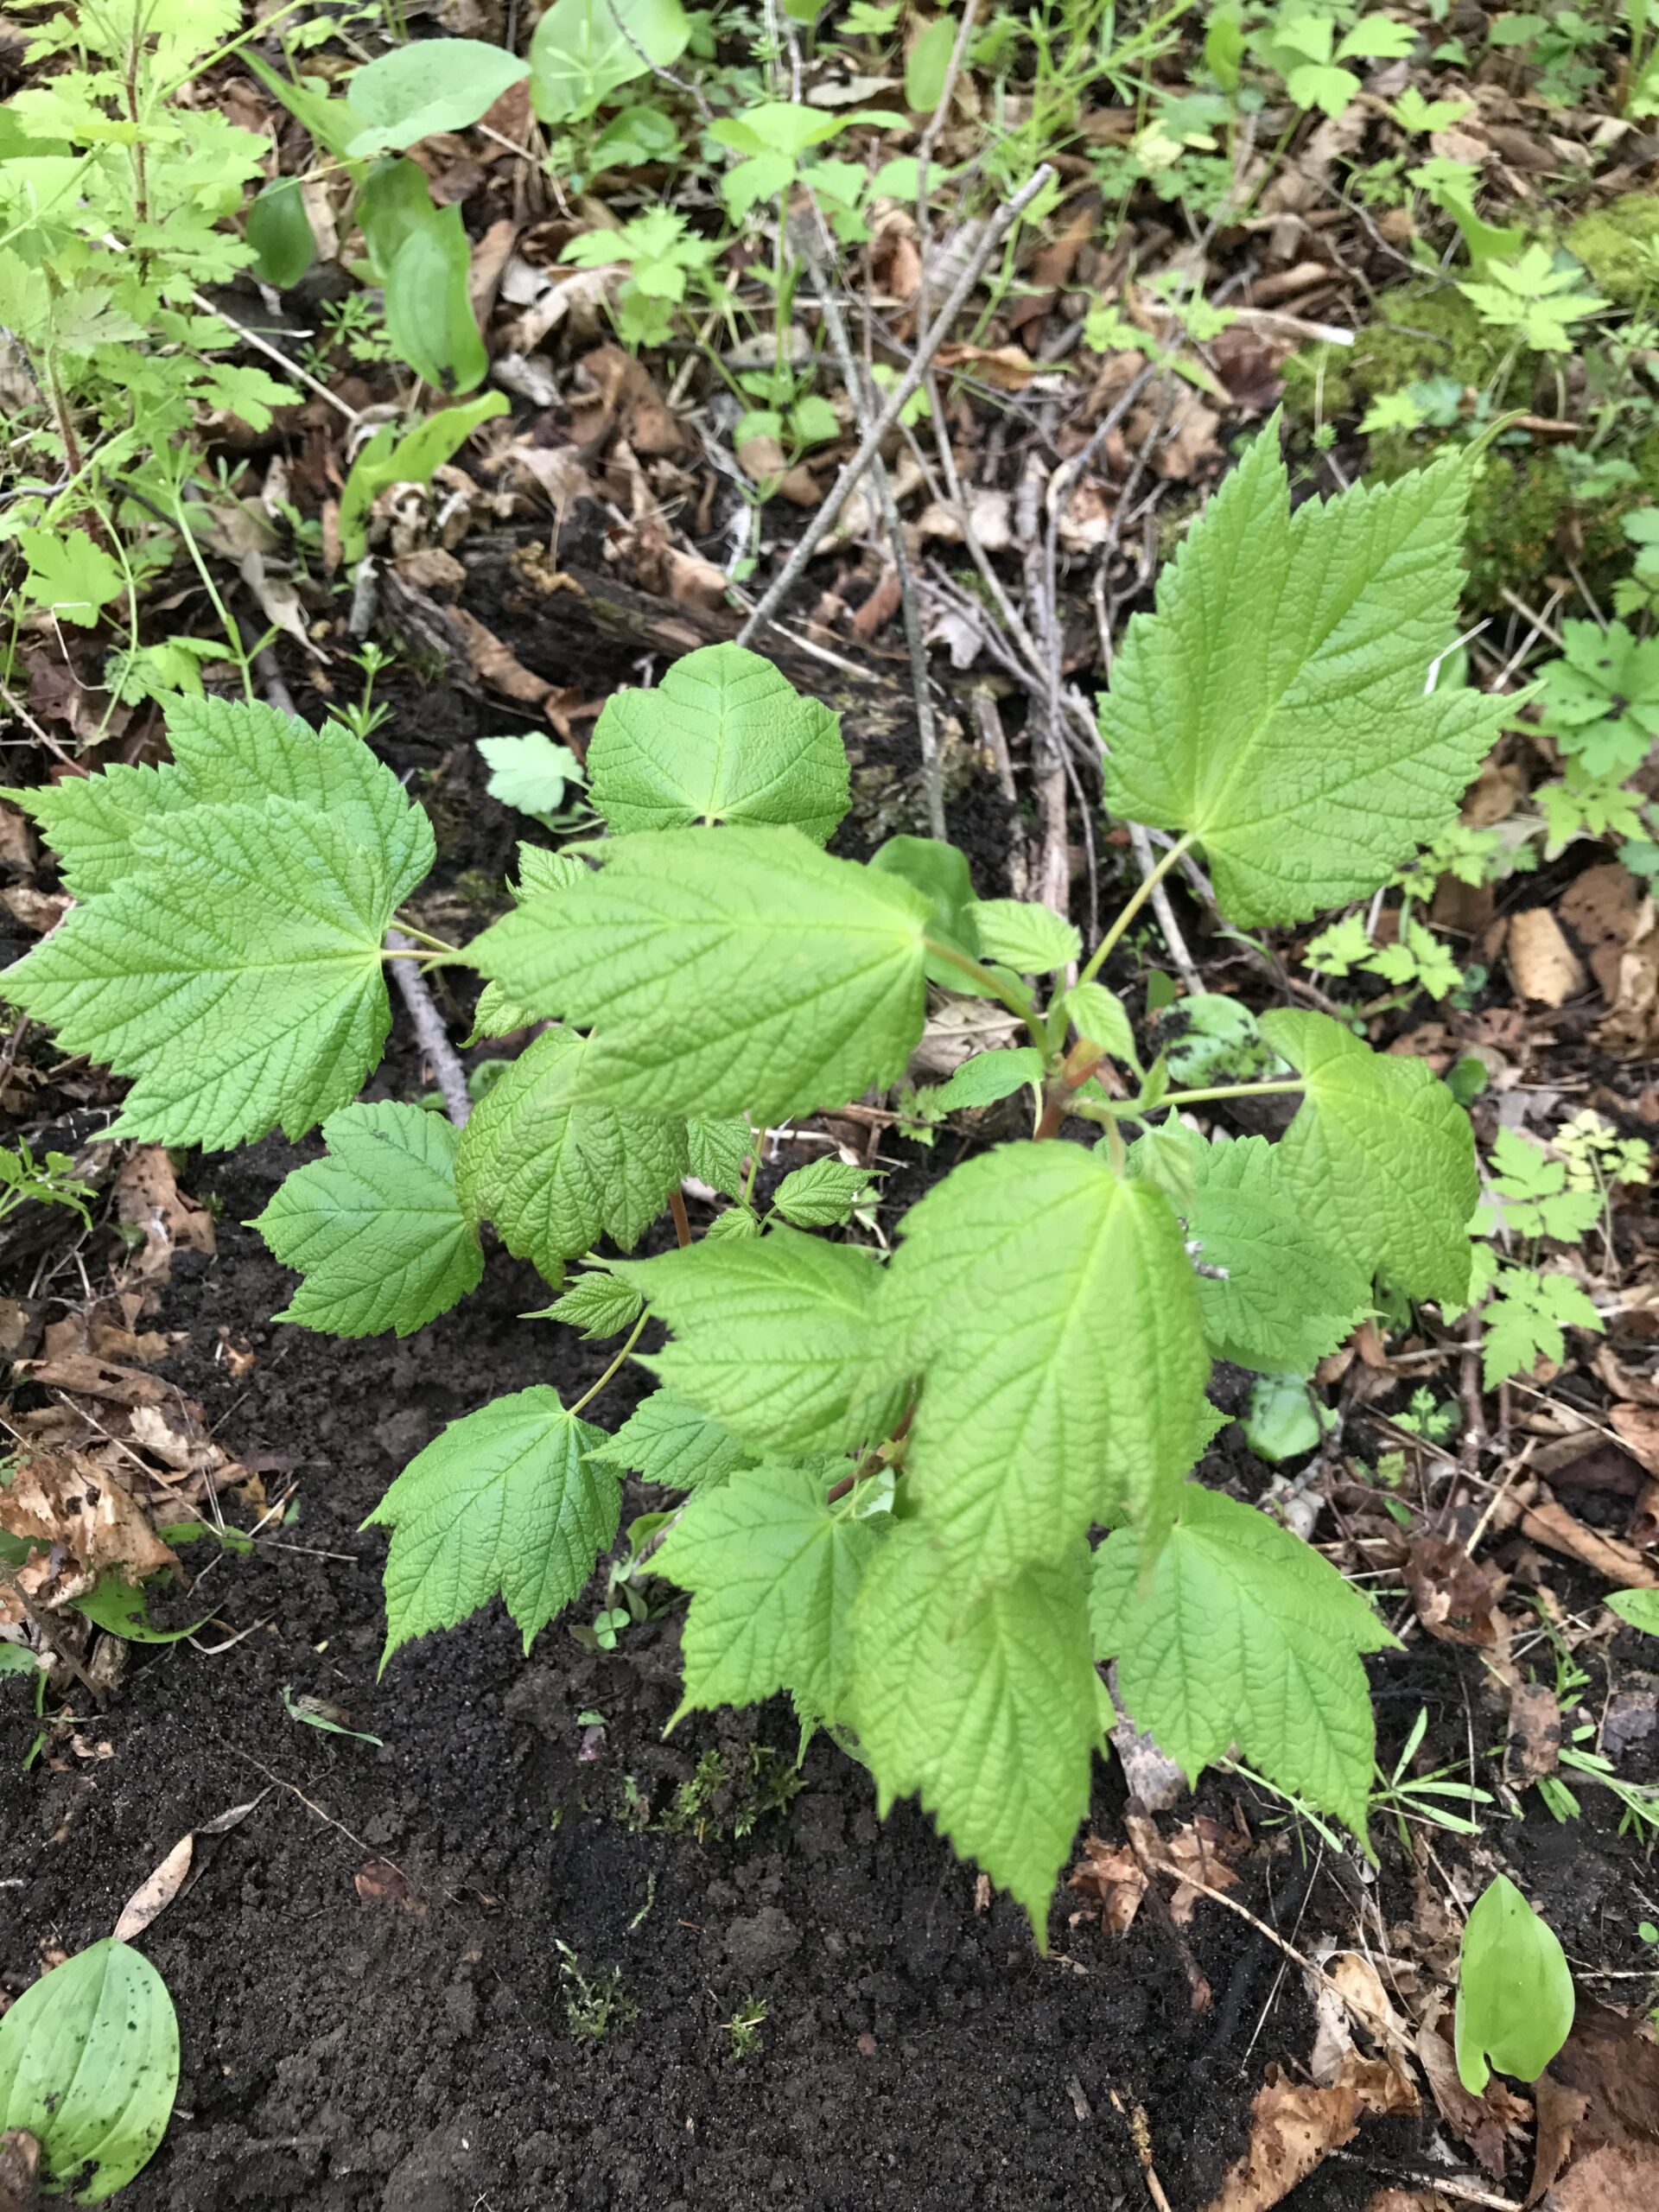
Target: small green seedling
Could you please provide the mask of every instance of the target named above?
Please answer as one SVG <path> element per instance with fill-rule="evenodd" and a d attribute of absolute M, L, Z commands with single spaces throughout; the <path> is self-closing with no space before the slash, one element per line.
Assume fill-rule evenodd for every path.
<path fill-rule="evenodd" d="M 173 2004 L 159 1973 L 133 1948 L 111 1938 L 94 1944 L 36 1980 L 0 2019 L 0 2133 L 22 2129 L 41 2145 L 41 2179 L 47 2190 L 74 2189 L 79 2202 L 99 2202 L 130 2181 L 149 2160 L 165 2133 L 177 2090 L 180 2040 Z"/>
<path fill-rule="evenodd" d="M 764 1998 L 750 1997 L 744 2000 L 730 2020 L 723 2024 L 723 2032 L 729 2037 L 733 2057 L 740 2060 L 754 2055 L 764 2047 L 763 2030 L 768 2016 L 768 2006 Z"/>
<path fill-rule="evenodd" d="M 615 2028 L 628 2025 L 638 2015 L 638 2003 L 624 1988 L 620 1967 L 613 1967 L 591 1978 L 583 1974 L 576 1950 L 562 1940 L 556 1938 L 567 2019 L 572 2038 L 580 2043 L 597 2045 Z"/>
<path fill-rule="evenodd" d="M 1472 2096 L 1484 2093 L 1493 2069 L 1529 2082 L 1537 2079 L 1566 2041 L 1573 2023 L 1574 1988 L 1560 1943 L 1553 1931 L 1507 1877 L 1496 1876 L 1471 1911 L 1464 1931 L 1454 2024 L 1456 2055 L 1460 2081 Z"/>

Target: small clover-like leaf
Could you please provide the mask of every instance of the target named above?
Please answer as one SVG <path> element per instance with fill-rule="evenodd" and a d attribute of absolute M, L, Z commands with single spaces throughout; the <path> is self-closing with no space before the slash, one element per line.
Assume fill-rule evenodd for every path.
<path fill-rule="evenodd" d="M 322 1128 L 328 1156 L 290 1173 L 255 1224 L 276 1259 L 301 1271 L 305 1281 L 278 1319 L 346 1337 L 416 1331 L 477 1285 L 484 1262 L 474 1227 L 462 1211 L 455 1190 L 454 1161 L 459 1134 L 444 1118 L 416 1106 L 387 1102 L 354 1104 L 331 1116 Z"/>

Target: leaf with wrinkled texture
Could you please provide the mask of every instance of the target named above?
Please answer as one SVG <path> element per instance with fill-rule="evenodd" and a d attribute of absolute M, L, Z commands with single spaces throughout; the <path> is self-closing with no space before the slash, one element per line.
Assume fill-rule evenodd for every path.
<path fill-rule="evenodd" d="M 1216 1357 L 1264 1373 L 1310 1372 L 1319 1359 L 1340 1344 L 1370 1306 L 1370 1277 L 1349 1250 L 1334 1248 L 1322 1232 L 1322 1216 L 1300 1200 L 1283 1179 L 1276 1147 L 1260 1137 L 1189 1146 L 1196 1186 L 1185 1218 L 1201 1263 L 1224 1270 L 1224 1279 L 1199 1275 L 1197 1290 L 1206 1337 Z"/>
<path fill-rule="evenodd" d="M 1180 1478 L 1192 1465 L 1209 1430 L 1205 1350 L 1196 1285 L 1179 1224 L 1163 1192 L 1142 1179 L 1119 1180 L 1104 1154 L 1066 1143 L 1009 1144 L 958 1167 L 909 1212 L 880 1295 L 879 1324 L 894 1339 L 889 1357 L 921 1373 L 924 1387 L 908 1442 L 906 1484 L 971 1588 L 1009 1576 L 1108 1516 L 1128 1512 L 1150 1542 L 1169 1515 Z"/>
<path fill-rule="evenodd" d="M 305 1277 L 288 1306 L 275 1318 L 348 1338 L 394 1331 L 401 1337 L 419 1328 L 474 1287 L 483 1274 L 483 1256 L 474 1228 L 461 1211 L 455 1190 L 454 1161 L 459 1134 L 444 1118 L 415 1105 L 385 1103 L 353 1104 L 328 1117 L 322 1129 L 329 1156 L 289 1173 L 254 1225 L 276 1258 Z"/>
<path fill-rule="evenodd" d="M 754 1455 L 721 1425 L 661 1388 L 645 1398 L 613 1436 L 594 1446 L 588 1456 L 664 1487 L 696 1492 L 723 1483 L 736 1470 L 753 1464 Z"/>
<path fill-rule="evenodd" d="M 541 1628 L 580 1592 L 601 1551 L 614 1540 L 620 1516 L 620 1491 L 614 1473 L 590 1456 L 602 1433 L 568 1413 L 552 1388 L 539 1384 L 499 1399 L 448 1426 L 398 1476 L 365 1524 L 392 1528 L 385 1574 L 388 1634 L 381 1667 L 403 1643 L 433 1629 L 454 1625 L 499 1592 L 522 1633 L 525 1650 Z"/>
<path fill-rule="evenodd" d="M 455 1177 L 462 1206 L 473 1221 L 492 1220 L 511 1253 L 531 1260 L 550 1281 L 557 1279 L 563 1260 L 583 1254 L 605 1233 L 628 1249 L 661 1211 L 688 1168 L 684 1124 L 673 1119 L 586 1101 L 580 1096 L 580 1077 L 591 1046 L 575 1031 L 553 1027 L 532 1040 L 504 1076 L 477 1102 L 461 1141 Z"/>
<path fill-rule="evenodd" d="M 270 798 L 262 806 L 213 804 L 150 819 L 135 832 L 143 863 L 66 920 L 5 976 L 8 995 L 56 1033 L 66 1051 L 84 1052 L 134 1082 L 111 1134 L 143 1141 L 226 1147 L 279 1127 L 292 1139 L 353 1097 L 382 1050 L 391 1020 L 380 952 L 396 901 L 380 860 L 327 813 L 288 799 Z"/>
<path fill-rule="evenodd" d="M 772 664 L 737 645 L 722 644 L 697 649 L 675 663 L 655 690 L 627 689 L 612 695 L 598 721 L 588 756 L 593 803 L 617 835 L 721 823 L 792 825 L 822 845 L 848 810 L 850 775 L 836 715 L 816 700 L 803 697 Z"/>
<path fill-rule="evenodd" d="M 682 1637 L 685 1686 L 679 1712 L 753 1704 L 787 1688 L 815 1712 L 834 1715 L 844 1703 L 852 1668 L 851 1610 L 855 1595 L 883 1532 L 876 1522 L 824 1502 L 830 1483 L 845 1461 L 801 1465 L 766 1463 L 733 1473 L 730 1479 L 690 1501 L 653 1560 L 653 1570 L 694 1593 Z"/>
<path fill-rule="evenodd" d="M 583 1095 L 664 1113 L 752 1116 L 772 1120 L 844 1101 L 897 1080 L 924 1027 L 924 899 L 902 881 L 822 854 L 796 830 L 722 829 L 642 833 L 614 840 L 604 867 L 553 899 L 531 899 L 476 939 L 467 957 L 519 1004 L 599 1028 L 582 1071 Z"/>
<path fill-rule="evenodd" d="M 1313 1013 L 1281 1009 L 1262 1019 L 1261 1033 L 1306 1080 L 1305 1097 L 1275 1155 L 1283 1185 L 1335 1245 L 1368 1273 L 1380 1273 L 1393 1287 L 1413 1297 L 1461 1305 L 1467 1294 L 1471 1257 L 1467 1226 L 1478 1197 L 1478 1179 L 1469 1116 L 1421 1059 L 1375 1052 L 1335 1019 Z"/>
<path fill-rule="evenodd" d="M 652 1308 L 676 1333 L 661 1352 L 643 1360 L 674 1391 L 760 1450 L 785 1452 L 833 1447 L 883 1435 L 897 1395 L 874 1372 L 878 1345 L 874 1317 L 879 1269 L 874 1254 L 860 1247 L 830 1243 L 785 1227 L 764 1236 L 704 1243 L 647 1260 L 618 1263 L 616 1274 L 642 1292 Z"/>
<path fill-rule="evenodd" d="M 1117 1657 L 1119 1697 L 1135 1720 L 1193 1780 L 1236 1740 L 1245 1758 L 1274 1782 L 1345 1821 L 1363 1840 L 1376 1746 L 1370 1690 L 1359 1654 L 1391 1648 L 1395 1640 L 1363 1597 L 1316 1550 L 1262 1513 L 1220 1493 L 1186 1484 L 1175 1525 L 1149 1570 L 1124 1532 L 1110 1534 L 1096 1554 L 1090 1607 L 1097 1657 Z"/>
<path fill-rule="evenodd" d="M 1107 806 L 1116 816 L 1195 836 L 1202 843 L 1224 914 L 1243 926 L 1298 920 L 1370 893 L 1454 818 L 1458 800 L 1498 734 L 1508 708 L 1444 679 L 1426 695 L 1430 666 L 1456 636 L 1461 543 L 1471 465 L 1459 453 L 1385 486 L 1361 484 L 1325 502 L 1310 499 L 1292 515 L 1276 417 L 1226 478 L 1159 580 L 1156 613 L 1132 617 L 1101 708 Z"/>
<path fill-rule="evenodd" d="M 1055 1881 L 1088 1806 L 1091 1761 L 1100 1729 L 1087 1619 L 1087 1548 L 1074 1541 L 1056 1559 L 1032 1563 L 1017 1578 L 973 1598 L 921 1522 L 897 1526 L 869 1566 L 854 1610 L 855 1654 L 850 1712 L 885 1814 L 895 1798 L 916 1794 L 959 1854 L 973 1859 L 1025 1908 L 1041 1943 Z"/>

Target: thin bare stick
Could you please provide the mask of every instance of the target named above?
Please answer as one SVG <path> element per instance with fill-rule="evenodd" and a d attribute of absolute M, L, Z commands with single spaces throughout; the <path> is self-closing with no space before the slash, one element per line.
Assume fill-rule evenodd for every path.
<path fill-rule="evenodd" d="M 929 171 L 934 149 L 946 122 L 976 19 L 979 0 L 966 0 L 936 106 L 918 143 L 915 218 L 918 253 L 918 280 L 917 296 L 917 328 L 926 322 L 929 302 L 928 263 L 931 251 L 931 214 L 928 203 Z"/>
<path fill-rule="evenodd" d="M 403 998 L 450 1121 L 458 1128 L 466 1127 L 472 1104 L 462 1064 L 449 1039 L 423 973 L 416 960 L 402 958 L 389 963 L 393 979 Z M 402 931 L 392 928 L 386 932 L 385 945 L 394 952 L 414 954 L 417 950 Z"/>
<path fill-rule="evenodd" d="M 889 539 L 899 588 L 915 702 L 925 799 L 930 834 L 936 841 L 947 842 L 948 836 L 927 652 L 903 524 L 885 462 L 878 452 L 871 461 L 870 474 Z M 823 320 L 861 431 L 868 429 L 874 409 L 862 380 L 828 270 L 801 226 L 796 226 L 796 242 L 811 273 Z M 826 251 L 831 250 L 831 240 L 821 211 L 814 201 L 811 207 Z"/>
<path fill-rule="evenodd" d="M 927 366 L 950 333 L 996 248 L 1024 212 L 1052 178 L 1053 169 L 1043 163 L 1019 192 L 1000 207 L 988 222 L 983 235 L 935 321 L 919 344 L 911 364 L 892 389 L 880 413 L 811 519 L 785 564 L 753 608 L 740 632 L 737 642 L 747 645 L 791 592 L 885 439 L 922 383 Z"/>

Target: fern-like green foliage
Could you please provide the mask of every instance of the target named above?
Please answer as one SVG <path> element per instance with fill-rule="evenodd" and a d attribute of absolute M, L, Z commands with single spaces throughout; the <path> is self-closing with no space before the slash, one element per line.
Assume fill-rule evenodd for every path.
<path fill-rule="evenodd" d="M 487 1230 L 553 1281 L 586 1262 L 543 1318 L 594 1340 L 627 1333 L 611 1370 L 574 1407 L 542 1385 L 479 1407 L 418 1455 L 386 1494 L 388 1653 L 500 1596 L 528 1641 L 579 1593 L 617 1529 L 624 1473 L 682 1496 L 652 1569 L 686 1591 L 684 1710 L 789 1694 L 871 1767 L 881 1807 L 909 1795 L 1043 1927 L 1055 1877 L 1087 1808 L 1111 1658 L 1121 1701 L 1192 1772 L 1235 1745 L 1268 1776 L 1364 1833 L 1373 1738 L 1363 1656 L 1390 1641 L 1370 1605 L 1307 1543 L 1192 1475 L 1222 1419 L 1207 1395 L 1213 1358 L 1306 1375 L 1371 1307 L 1374 1283 L 1454 1309 L 1469 1298 L 1476 1174 L 1467 1118 L 1421 1062 L 1378 1054 L 1337 1020 L 1279 1010 L 1259 1024 L 1267 1090 L 1299 1094 L 1282 1139 L 1200 1137 L 1182 1114 L 1234 1092 L 1171 1090 L 1165 1060 L 1143 1071 L 1128 1012 L 1096 976 L 1071 918 L 1039 905 L 976 896 L 966 860 L 950 848 L 900 836 L 864 867 L 824 850 L 848 804 L 848 765 L 834 717 L 752 655 L 722 645 L 607 704 L 587 766 L 607 835 L 556 852 L 523 848 L 510 911 L 459 952 L 485 979 L 477 1033 L 533 1033 L 457 1134 L 413 1104 L 353 1103 L 386 1034 L 385 933 L 432 857 L 426 820 L 359 737 L 212 701 L 175 706 L 167 766 L 118 769 L 19 796 L 56 848 L 77 905 L 6 981 L 12 999 L 131 1082 L 119 1133 L 213 1146 L 323 1122 L 324 1151 L 289 1175 L 257 1226 L 300 1280 L 285 1318 L 345 1334 L 420 1327 L 477 1281 Z M 1271 431 L 1243 456 L 1130 630 L 1102 713 L 1109 804 L 1198 848 L 1231 923 L 1274 923 L 1367 895 L 1444 825 L 1497 724 L 1497 709 L 1433 674 L 1455 632 L 1461 463 L 1295 512 Z M 863 1169 L 828 1156 L 756 1194 L 765 1127 L 897 1084 L 922 1033 L 929 987 L 1003 1001 L 1020 1040 L 969 1059 L 935 1109 L 1037 1098 L 1033 1136 L 973 1153 L 874 1241 L 864 1227 L 880 1197 Z M 629 1259 L 683 1185 L 728 1201 L 699 1239 Z M 601 1388 L 631 1355 L 658 1383 L 607 1436 Z"/>

